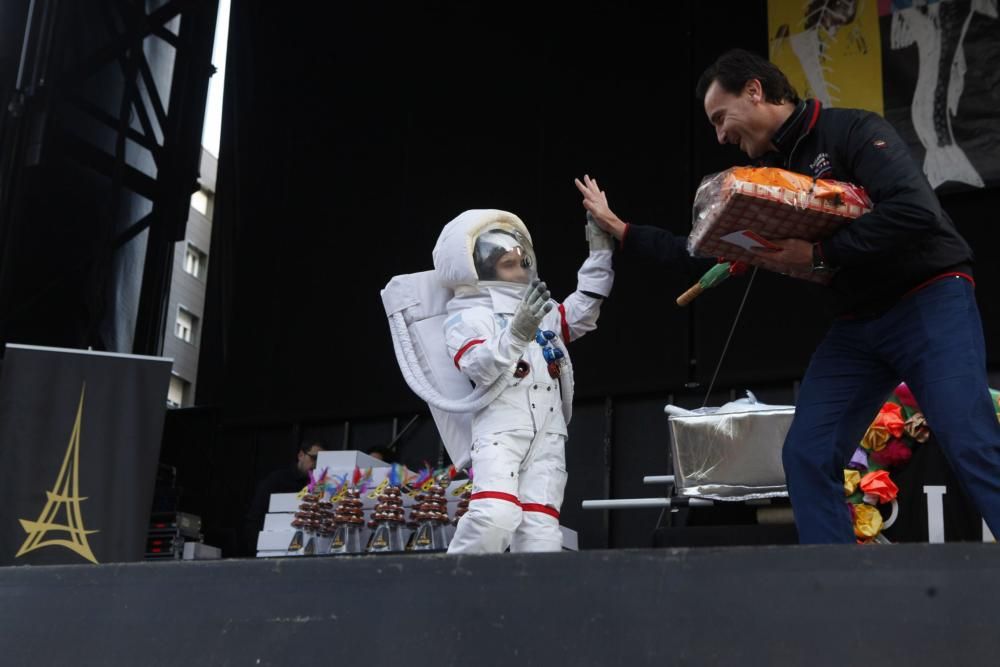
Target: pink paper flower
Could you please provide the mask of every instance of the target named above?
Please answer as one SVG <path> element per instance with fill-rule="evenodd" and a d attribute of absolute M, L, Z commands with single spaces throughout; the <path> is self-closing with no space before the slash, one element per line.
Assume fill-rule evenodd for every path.
<path fill-rule="evenodd" d="M 905 383 L 901 383 L 895 390 L 895 395 L 898 401 L 904 406 L 914 409 L 920 409 L 911 391 Z"/>
<path fill-rule="evenodd" d="M 887 443 L 886 447 L 879 451 L 872 452 L 871 457 L 874 462 L 883 467 L 895 467 L 904 464 L 909 461 L 912 455 L 912 451 L 902 440 L 893 438 Z"/>

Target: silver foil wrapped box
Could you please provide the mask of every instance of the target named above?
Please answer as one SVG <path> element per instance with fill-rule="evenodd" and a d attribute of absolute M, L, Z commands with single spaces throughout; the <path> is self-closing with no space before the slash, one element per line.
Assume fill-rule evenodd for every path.
<path fill-rule="evenodd" d="M 755 409 L 751 411 L 673 416 L 669 418 L 672 457 L 677 495 L 727 501 L 739 501 L 788 496 L 781 458 L 782 446 L 794 415 L 794 407 L 773 406 L 767 409 Z"/>

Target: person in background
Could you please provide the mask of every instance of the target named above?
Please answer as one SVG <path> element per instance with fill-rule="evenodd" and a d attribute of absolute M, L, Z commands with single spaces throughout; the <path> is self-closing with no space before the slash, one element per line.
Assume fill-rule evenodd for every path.
<path fill-rule="evenodd" d="M 277 493 L 291 493 L 300 491 L 309 481 L 309 472 L 315 469 L 318 453 L 325 450 L 323 443 L 314 441 L 305 441 L 300 444 L 294 465 L 286 465 L 270 473 L 257 484 L 253 498 L 245 517 L 244 536 L 244 545 L 247 555 L 255 555 L 258 535 L 263 526 L 264 518 L 267 513 L 271 495 Z"/>

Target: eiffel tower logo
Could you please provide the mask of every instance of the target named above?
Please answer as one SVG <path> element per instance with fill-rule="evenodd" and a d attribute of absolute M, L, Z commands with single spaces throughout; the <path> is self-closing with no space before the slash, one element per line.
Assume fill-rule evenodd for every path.
<path fill-rule="evenodd" d="M 52 490 L 46 491 L 47 502 L 36 521 L 18 519 L 28 536 L 14 558 L 20 557 L 35 550 L 51 546 L 60 546 L 68 548 L 84 558 L 96 564 L 98 563 L 89 545 L 87 535 L 100 532 L 96 530 L 85 530 L 80 503 L 87 498 L 79 496 L 79 455 L 82 412 L 84 402 L 85 382 L 81 393 L 76 419 L 62 465 Z M 48 532 L 69 533 L 69 539 L 43 539 Z M 53 522 L 60 510 L 65 510 L 66 523 L 62 524 Z"/>

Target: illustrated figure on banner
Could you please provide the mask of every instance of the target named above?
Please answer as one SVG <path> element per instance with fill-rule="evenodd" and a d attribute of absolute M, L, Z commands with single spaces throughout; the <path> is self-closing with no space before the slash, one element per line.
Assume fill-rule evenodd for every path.
<path fill-rule="evenodd" d="M 947 181 L 954 181 L 980 188 L 984 186 L 984 180 L 955 140 L 951 119 L 957 114 L 967 68 L 963 43 L 973 16 L 978 13 L 994 18 L 998 17 L 997 0 L 953 0 L 902 2 L 895 0 L 893 4 L 890 39 L 891 48 L 897 50 L 916 45 L 918 52 L 918 76 L 911 109 L 912 120 L 917 136 L 926 150 L 923 171 L 934 189 Z"/>
<path fill-rule="evenodd" d="M 786 23 L 782 25 L 775 36 L 778 50 L 786 39 L 801 65 L 812 95 L 826 107 L 835 106 L 840 100 L 839 96 L 840 88 L 827 78 L 826 73 L 832 71 L 831 46 L 837 42 L 839 30 L 853 24 L 858 12 L 857 0 L 807 0 L 804 4 L 804 29 L 793 34 Z M 855 26 L 848 34 L 859 50 L 866 52 L 867 46 L 859 27 Z"/>

